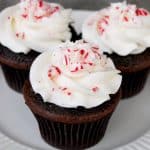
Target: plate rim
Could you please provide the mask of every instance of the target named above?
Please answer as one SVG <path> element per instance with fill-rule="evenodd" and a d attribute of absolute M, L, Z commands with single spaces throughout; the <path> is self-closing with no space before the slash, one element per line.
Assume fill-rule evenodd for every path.
<path fill-rule="evenodd" d="M 143 135 L 132 141 L 124 145 L 114 148 L 113 150 L 149 150 L 150 148 L 150 130 L 149 130 L 143 134 Z M 20 142 L 8 136 L 4 133 L 3 134 L 1 130 L 0 132 L 0 150 L 1 150 L 1 148 L 6 150 L 9 149 L 13 147 L 13 149 L 26 150 L 38 150 L 40 149 L 30 147 L 30 146 Z M 76 10 L 79 14 L 82 10 Z M 85 11 L 85 13 L 88 12 L 90 11 Z M 1 66 L 0 69 L 1 71 Z M 91 12 L 93 12 L 92 10 Z"/>
<path fill-rule="evenodd" d="M 144 134 L 144 135 L 133 141 L 128 143 L 128 144 L 123 145 L 119 147 L 112 149 L 115 150 L 138 150 L 136 149 L 144 150 L 148 150 L 150 147 L 150 131 L 148 131 L 148 132 Z M 0 148 L 2 148 L 6 150 L 11 147 L 15 148 L 13 149 L 18 149 L 19 147 L 19 150 L 39 150 L 35 148 L 31 148 L 31 147 L 17 141 L 7 136 L 0 131 Z"/>

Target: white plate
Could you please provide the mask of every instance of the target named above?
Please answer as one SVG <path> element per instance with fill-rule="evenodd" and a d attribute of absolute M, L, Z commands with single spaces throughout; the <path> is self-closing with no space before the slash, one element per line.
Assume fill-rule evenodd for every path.
<path fill-rule="evenodd" d="M 149 118 L 150 110 L 150 95 L 149 91 L 150 83 L 150 78 L 149 78 L 146 85 L 145 89 L 138 95 L 128 100 L 121 101 L 117 109 L 111 119 L 109 124 L 108 129 L 103 140 L 99 144 L 89 150 L 113 150 L 111 149 L 120 150 L 150 150 L 150 116 Z M 36 150 L 53 150 L 55 149 L 49 146 L 41 139 L 37 123 L 35 119 L 32 114 L 24 103 L 22 95 L 18 94 L 10 89 L 8 87 L 3 77 L 1 70 L 0 71 L 0 95 L 1 99 L 0 112 L 0 150 L 31 150 L 32 148 Z M 77 21 L 76 28 L 80 31 L 81 24 L 85 17 L 90 13 L 88 12 L 83 12 L 79 11 L 74 13 L 74 17 Z M 32 147 L 31 149 L 28 147 Z"/>

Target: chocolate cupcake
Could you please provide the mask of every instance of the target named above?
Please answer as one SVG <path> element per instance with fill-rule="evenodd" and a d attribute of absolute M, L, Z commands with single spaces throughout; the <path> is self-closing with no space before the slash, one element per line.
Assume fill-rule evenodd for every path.
<path fill-rule="evenodd" d="M 0 27 L 1 25 L 0 32 L 0 62 L 7 82 L 10 87 L 19 92 L 22 90 L 23 84 L 28 75 L 31 64 L 36 57 L 38 55 L 43 52 L 47 50 L 51 50 L 57 46 L 57 45 L 61 44 L 66 41 L 69 40 L 75 41 L 77 37 L 76 33 L 74 29 L 71 25 L 72 21 L 71 14 L 71 9 L 64 9 L 61 5 L 54 3 L 48 3 L 41 0 L 25 0 L 20 2 L 20 3 L 5 9 L 0 13 Z"/>
<path fill-rule="evenodd" d="M 58 148 L 65 149 L 81 149 L 90 147 L 94 145 L 100 141 L 103 137 L 105 133 L 109 120 L 117 105 L 121 96 L 119 88 L 120 87 L 122 78 L 119 71 L 116 69 L 111 59 L 108 58 L 101 53 L 98 47 L 88 43 L 84 43 L 83 41 L 78 41 L 75 43 L 67 42 L 52 52 L 45 52 L 36 58 L 31 67 L 30 74 L 30 80 L 25 82 L 23 90 L 25 101 L 37 120 L 39 127 L 41 135 L 46 142 L 51 145 Z"/>
<path fill-rule="evenodd" d="M 150 66 L 150 28 L 150 13 L 143 8 L 137 8 L 136 5 L 131 5 L 124 2 L 122 3 L 114 3 L 109 7 L 101 10 L 93 14 L 87 18 L 83 25 L 82 31 L 83 37 L 86 41 L 94 43 L 101 46 L 102 50 L 110 57 L 112 58 L 117 68 L 117 69 L 121 70 L 123 76 L 122 87 L 122 97 L 125 98 L 130 97 L 140 92 L 143 88 L 145 84 Z"/>

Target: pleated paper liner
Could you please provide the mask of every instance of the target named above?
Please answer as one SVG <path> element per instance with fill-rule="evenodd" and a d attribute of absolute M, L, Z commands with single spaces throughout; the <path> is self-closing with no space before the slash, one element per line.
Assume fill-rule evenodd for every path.
<path fill-rule="evenodd" d="M 122 98 L 128 98 L 133 96 L 141 92 L 145 85 L 149 70 L 150 70 L 150 48 L 147 48 L 143 53 L 139 54 L 130 55 L 126 56 L 120 56 L 116 54 L 106 54 L 110 57 L 111 57 L 115 64 L 117 69 L 119 69 L 122 73 L 123 79 L 121 89 L 122 87 Z"/>
<path fill-rule="evenodd" d="M 102 139 L 104 135 L 110 118 L 112 114 L 113 113 L 109 114 L 103 118 L 99 120 L 92 122 L 85 123 L 71 124 L 56 122 L 51 121 L 38 115 L 35 115 L 36 118 L 38 122 L 41 135 L 44 140 L 49 144 L 55 147 L 62 149 L 66 149 L 70 150 L 72 149 L 77 150 L 87 148 L 92 146 L 96 144 Z"/>
<path fill-rule="evenodd" d="M 17 69 L 10 67 L 6 65 L 2 65 L 4 64 L 0 65 L 2 66 L 2 68 L 4 75 L 6 81 L 9 86 L 9 87 L 18 92 L 22 92 L 22 89 L 25 81 L 28 77 L 29 71 L 27 70 Z"/>
<path fill-rule="evenodd" d="M 74 150 L 87 148 L 92 146 L 99 142 L 103 137 L 107 128 L 109 120 L 110 120 L 111 116 L 115 109 L 120 99 L 121 95 L 120 89 L 115 95 L 112 95 L 110 100 L 99 106 L 94 108 L 88 109 L 82 108 L 65 108 L 49 103 L 45 103 L 40 95 L 34 93 L 30 84 L 29 81 L 26 81 L 23 90 L 24 95 L 26 103 L 34 115 L 39 125 L 39 129 L 42 137 L 47 143 L 55 147 L 62 149 L 69 149 L 67 150 L 76 149 Z"/>
<path fill-rule="evenodd" d="M 142 91 L 142 89 L 143 89 L 147 79 L 149 71 L 149 69 L 144 69 L 144 70 L 132 73 L 123 73 L 122 76 L 123 74 L 122 89 L 122 98 L 126 98 L 134 96 Z"/>

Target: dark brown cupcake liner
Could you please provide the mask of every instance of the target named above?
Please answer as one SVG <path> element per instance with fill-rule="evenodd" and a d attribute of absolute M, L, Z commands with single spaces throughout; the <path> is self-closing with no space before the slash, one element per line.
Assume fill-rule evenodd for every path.
<path fill-rule="evenodd" d="M 144 52 L 140 54 L 124 56 L 120 56 L 114 53 L 112 54 L 107 54 L 109 58 L 110 57 L 113 60 L 115 65 L 117 69 L 121 71 L 123 76 L 122 87 L 121 85 L 122 91 L 122 98 L 128 98 L 133 96 L 141 92 L 145 85 L 148 74 L 150 67 L 150 48 L 147 48 Z"/>
<path fill-rule="evenodd" d="M 96 144 L 102 139 L 104 135 L 110 118 L 112 114 L 112 113 L 94 122 L 83 123 L 75 124 L 68 124 L 64 123 L 56 122 L 51 121 L 45 118 L 35 114 L 34 115 L 36 118 L 39 125 L 40 132 L 43 139 L 49 144 L 55 147 L 62 149 L 66 149 L 70 150 L 74 149 L 75 150 L 84 149 L 92 146 Z"/>
<path fill-rule="evenodd" d="M 1 64 L 4 75 L 6 81 L 10 88 L 11 88 L 16 91 L 20 93 L 22 92 L 23 85 L 25 81 L 28 77 L 29 71 L 27 70 L 16 69 L 2 64 L 2 66 Z"/>
<path fill-rule="evenodd" d="M 23 85 L 25 81 L 28 77 L 29 71 L 29 69 L 33 61 L 39 54 L 38 52 L 32 51 L 25 55 L 26 54 L 20 53 L 15 53 L 10 50 L 6 47 L 2 45 L 0 45 L 0 61 L 2 68 L 3 73 L 7 83 L 8 83 L 9 87 L 16 91 L 21 93 L 22 91 Z"/>
<path fill-rule="evenodd" d="M 122 87 L 122 97 L 123 99 L 126 98 L 133 96 L 134 96 L 140 92 L 141 92 L 144 87 L 144 86 L 146 82 L 149 71 L 149 69 L 144 69 L 144 70 L 136 72 L 130 73 L 123 73 L 123 79 L 121 87 Z"/>
<path fill-rule="evenodd" d="M 65 108 L 51 103 L 47 103 L 43 101 L 42 97 L 38 94 L 34 93 L 34 92 L 29 81 L 26 81 L 24 85 L 23 92 L 25 100 L 26 103 L 34 115 L 38 123 L 40 132 L 43 139 L 49 144 L 53 146 L 61 149 L 76 150 L 84 149 L 92 146 L 98 143 L 103 137 L 107 128 L 110 118 L 116 108 L 121 96 L 121 91 L 119 90 L 116 94 L 109 96 L 111 97 L 109 101 L 107 101 L 101 105 L 98 106 L 93 108 L 87 109 L 83 107 L 71 108 Z"/>

